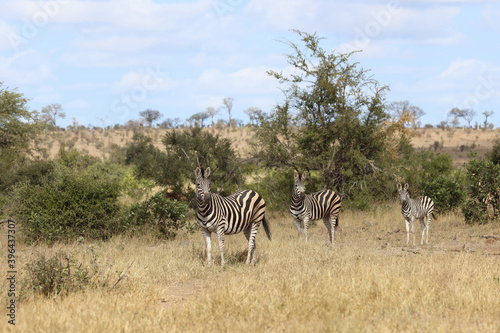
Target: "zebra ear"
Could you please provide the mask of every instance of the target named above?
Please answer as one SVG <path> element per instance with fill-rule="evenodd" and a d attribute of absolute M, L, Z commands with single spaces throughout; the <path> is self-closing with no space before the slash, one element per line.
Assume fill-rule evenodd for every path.
<path fill-rule="evenodd" d="M 195 174 L 196 178 L 198 178 L 202 176 L 202 172 L 200 167 L 197 167 L 195 170 Z"/>
<path fill-rule="evenodd" d="M 408 190 L 408 186 L 409 187 L 407 182 L 406 184 L 405 182 L 404 189 L 407 190 Z"/>
<path fill-rule="evenodd" d="M 305 180 L 307 176 L 307 171 L 304 171 L 302 175 L 302 180 Z"/>
<path fill-rule="evenodd" d="M 295 170 L 294 173 L 294 179 L 296 180 L 300 180 L 300 173 Z"/>
<path fill-rule="evenodd" d="M 400 183 L 397 183 L 397 189 L 400 190 L 402 189 L 402 187 Z"/>
<path fill-rule="evenodd" d="M 204 177 L 207 178 L 210 176 L 211 172 L 210 166 L 209 168 L 208 166 L 205 170 Z"/>

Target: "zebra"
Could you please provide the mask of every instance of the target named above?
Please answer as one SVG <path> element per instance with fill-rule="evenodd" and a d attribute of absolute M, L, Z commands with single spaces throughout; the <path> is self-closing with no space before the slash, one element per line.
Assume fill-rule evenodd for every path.
<path fill-rule="evenodd" d="M 401 211 L 405 220 L 407 236 L 407 247 L 409 243 L 410 223 L 411 221 L 411 231 L 413 235 L 413 246 L 415 246 L 415 219 L 419 219 L 422 229 L 421 246 L 424 242 L 424 237 L 426 234 L 426 244 L 428 244 L 429 238 L 429 230 L 432 216 L 436 221 L 437 219 L 434 213 L 434 203 L 431 198 L 424 196 L 419 197 L 415 199 L 411 199 L 408 190 L 408 185 L 406 182 L 403 187 L 400 182 L 397 185 L 398 189 L 399 199 L 402 206 Z M 424 218 L 427 217 L 427 224 L 424 223 Z"/>
<path fill-rule="evenodd" d="M 305 185 L 306 173 L 302 173 L 295 171 L 294 176 L 294 188 L 292 194 L 292 199 L 290 207 L 290 212 L 292 216 L 300 238 L 301 232 L 301 221 L 303 221 L 305 238 L 307 243 L 309 223 L 310 221 L 322 219 L 329 233 L 330 244 L 330 248 L 333 248 L 335 230 L 338 226 L 340 207 L 341 209 L 341 199 L 339 195 L 333 191 L 329 190 L 324 190 L 313 193 L 309 195 L 305 195 Z"/>
<path fill-rule="evenodd" d="M 251 190 L 240 190 L 226 197 L 211 192 L 211 187 L 209 177 L 211 173 L 210 166 L 205 169 L 197 167 L 195 171 L 196 180 L 195 185 L 197 208 L 197 219 L 204 237 L 206 245 L 208 266 L 212 264 L 211 245 L 211 235 L 213 232 L 217 233 L 221 257 L 221 264 L 224 268 L 225 263 L 224 254 L 224 241 L 225 235 L 234 234 L 244 231 L 243 232 L 248 241 L 248 253 L 246 265 L 255 264 L 255 238 L 259 228 L 262 223 L 267 236 L 271 241 L 271 231 L 268 221 L 265 216 L 266 208 L 265 202 L 261 196 L 256 192 Z"/>

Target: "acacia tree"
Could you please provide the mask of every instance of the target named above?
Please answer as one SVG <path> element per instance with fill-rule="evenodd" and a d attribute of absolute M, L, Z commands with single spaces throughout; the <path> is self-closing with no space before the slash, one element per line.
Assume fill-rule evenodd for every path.
<path fill-rule="evenodd" d="M 388 107 L 388 113 L 397 121 L 401 121 L 405 123 L 405 125 L 410 125 L 414 128 L 416 128 L 417 124 L 420 119 L 425 113 L 420 107 L 413 105 L 408 101 L 399 101 L 388 104 L 387 109 Z"/>
<path fill-rule="evenodd" d="M 41 113 L 42 113 L 41 120 L 50 125 L 54 127 L 56 127 L 56 122 L 57 118 L 65 119 L 66 115 L 62 110 L 63 110 L 61 105 L 56 103 L 53 103 L 42 108 Z"/>
<path fill-rule="evenodd" d="M 494 111 L 485 111 L 482 113 L 485 117 L 484 124 L 484 128 L 488 128 L 488 121 L 487 119 L 494 114 Z"/>
<path fill-rule="evenodd" d="M 333 188 L 345 194 L 348 190 L 345 185 L 354 184 L 373 171 L 374 164 L 382 159 L 389 144 L 388 138 L 394 127 L 385 122 L 389 120 L 385 105 L 385 94 L 389 87 L 382 86 L 357 63 L 351 61 L 352 52 L 344 54 L 332 53 L 327 54 L 320 46 L 321 38 L 315 35 L 294 30 L 300 37 L 301 45 L 288 41 L 284 42 L 294 51 L 287 55 L 287 62 L 295 68 L 294 73 L 289 75 L 272 70 L 267 73 L 280 81 L 285 97 L 284 103 L 277 105 L 268 117 L 261 117 L 259 126 L 256 130 L 258 145 L 257 157 L 269 167 L 289 166 L 298 169 L 318 170 L 321 174 L 324 188 Z"/>
<path fill-rule="evenodd" d="M 27 106 L 28 99 L 16 89 L 12 89 L 3 86 L 3 82 L 0 82 L 0 168 L 3 172 L 0 172 L 0 191 L 10 184 L 12 179 L 12 173 L 17 166 L 21 165 L 24 158 L 30 151 L 30 144 L 39 131 L 40 127 L 36 120 L 38 115 L 36 111 L 30 111 Z"/>
<path fill-rule="evenodd" d="M 186 120 L 190 123 L 194 123 L 194 126 L 201 127 L 203 128 L 204 126 L 204 121 L 210 117 L 210 115 L 206 112 L 199 112 L 194 114 Z"/>
<path fill-rule="evenodd" d="M 149 108 L 145 110 L 140 112 L 139 115 L 148 123 L 148 127 L 151 128 L 153 123 L 154 122 L 160 119 L 160 118 L 164 116 L 157 110 L 149 109 Z"/>
<path fill-rule="evenodd" d="M 227 97 L 223 99 L 223 105 L 220 107 L 224 109 L 228 112 L 229 119 L 228 124 L 229 127 L 231 127 L 231 119 L 232 121 L 231 115 L 233 104 L 234 99 L 231 97 Z"/>

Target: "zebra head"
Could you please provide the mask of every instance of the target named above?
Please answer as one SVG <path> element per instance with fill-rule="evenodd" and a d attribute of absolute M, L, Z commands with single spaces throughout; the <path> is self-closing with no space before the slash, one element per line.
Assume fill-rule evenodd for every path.
<path fill-rule="evenodd" d="M 399 199 L 401 203 L 408 201 L 409 197 L 408 190 L 408 183 L 405 183 L 403 187 L 399 182 L 397 186 L 398 188 Z"/>
<path fill-rule="evenodd" d="M 211 187 L 209 177 L 211 173 L 210 167 L 207 167 L 205 170 L 201 167 L 197 167 L 195 171 L 196 180 L 195 183 L 195 189 L 197 201 L 206 205 L 210 197 L 211 191 Z"/>
<path fill-rule="evenodd" d="M 305 184 L 306 174 L 305 172 L 301 174 L 300 172 L 295 171 L 294 176 L 294 183 L 293 196 L 298 198 L 301 200 L 303 200 L 305 196 Z"/>

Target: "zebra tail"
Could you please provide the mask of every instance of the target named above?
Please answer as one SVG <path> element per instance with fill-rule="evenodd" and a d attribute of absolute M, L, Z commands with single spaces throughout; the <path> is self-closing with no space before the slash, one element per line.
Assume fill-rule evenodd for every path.
<path fill-rule="evenodd" d="M 434 213 L 433 211 L 432 213 L 432 217 L 436 220 L 437 220 L 437 218 Z"/>
<path fill-rule="evenodd" d="M 272 236 L 270 228 L 269 223 L 266 218 L 265 215 L 262 222 L 262 223 L 267 236 L 270 241 L 272 237 Z"/>

